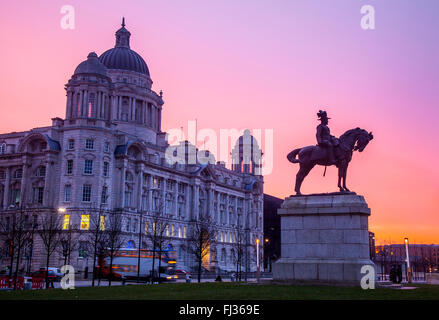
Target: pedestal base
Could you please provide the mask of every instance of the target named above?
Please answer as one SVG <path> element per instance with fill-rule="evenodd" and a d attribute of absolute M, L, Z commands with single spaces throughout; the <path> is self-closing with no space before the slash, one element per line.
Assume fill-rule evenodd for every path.
<path fill-rule="evenodd" d="M 363 197 L 355 194 L 338 194 L 332 195 L 293 196 L 286 199 L 278 211 L 281 218 L 281 258 L 273 266 L 273 281 L 278 282 L 313 284 L 331 284 L 360 286 L 360 280 L 365 275 L 361 273 L 361 268 L 366 265 L 376 266 L 370 259 L 368 223 L 368 218 L 370 211 Z"/>

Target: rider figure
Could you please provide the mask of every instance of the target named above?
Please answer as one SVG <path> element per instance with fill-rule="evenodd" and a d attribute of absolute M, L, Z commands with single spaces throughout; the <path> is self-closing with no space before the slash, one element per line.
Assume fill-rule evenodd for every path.
<path fill-rule="evenodd" d="M 334 154 L 334 147 L 338 145 L 338 139 L 331 135 L 330 134 L 330 130 L 328 126 L 328 117 L 326 111 L 319 110 L 318 117 L 321 122 L 317 127 L 317 132 L 316 136 L 318 145 L 326 149 L 327 151 L 327 159 L 328 165 L 336 164 L 336 160 Z"/>

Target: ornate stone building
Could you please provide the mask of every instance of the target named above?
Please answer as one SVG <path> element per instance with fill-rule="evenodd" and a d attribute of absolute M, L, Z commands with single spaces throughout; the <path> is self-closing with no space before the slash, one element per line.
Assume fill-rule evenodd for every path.
<path fill-rule="evenodd" d="M 112 212 L 122 215 L 124 246 L 132 248 L 149 248 L 150 244 L 144 235 L 142 243 L 138 243 L 138 233 L 151 224 L 151 218 L 163 203 L 161 215 L 166 219 L 166 236 L 178 255 L 178 264 L 191 268 L 194 262 L 192 257 L 183 249 L 190 226 L 205 211 L 216 226 L 216 243 L 204 264 L 208 269 L 235 270 L 234 257 L 237 229 L 245 230 L 248 256 L 248 270 L 254 271 L 256 267 L 254 244 L 257 238 L 262 239 L 263 225 L 263 178 L 257 171 L 261 164 L 259 157 L 245 157 L 245 140 L 250 141 L 251 152 L 260 151 L 256 141 L 248 132 L 238 140 L 234 150 L 232 169 L 227 169 L 224 163 L 169 164 L 165 156 L 168 145 L 165 132 L 161 132 L 163 97 L 152 90 L 152 81 L 148 67 L 143 58 L 130 48 L 130 33 L 123 25 L 116 33 L 116 45 L 99 56 L 92 51 L 77 67 L 65 87 L 67 100 L 65 119 L 52 118 L 52 126 L 37 128 L 24 132 L 0 134 L 0 221 L 5 226 L 11 223 L 13 215 L 20 210 L 37 222 L 43 212 L 56 212 L 63 216 L 63 229 L 74 232 L 75 245 L 67 260 L 80 271 L 92 266 L 92 256 L 83 252 L 87 241 L 85 234 L 90 226 L 90 217 L 100 211 L 104 216 Z M 43 247 L 38 244 L 40 240 L 37 235 L 31 255 L 25 250 L 20 268 L 26 269 L 32 260 L 32 271 L 45 265 Z M 64 264 L 63 250 L 56 250 L 49 265 L 57 267 Z M 2 244 L 0 259 L 2 269 L 9 264 L 7 244 Z M 186 141 L 181 143 L 186 156 L 196 149 Z"/>

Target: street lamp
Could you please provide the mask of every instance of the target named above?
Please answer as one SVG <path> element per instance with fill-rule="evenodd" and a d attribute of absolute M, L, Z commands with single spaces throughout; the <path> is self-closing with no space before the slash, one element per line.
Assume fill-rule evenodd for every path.
<path fill-rule="evenodd" d="M 64 261 L 64 265 L 67 265 L 67 263 L 70 263 L 71 240 L 71 232 L 70 221 L 70 217 L 66 215 L 64 215 L 63 220 L 63 227 L 62 225 L 63 230 L 67 230 L 68 233 L 67 244 L 64 240 L 62 244 L 63 249 Z M 65 214 L 67 210 L 63 207 L 59 207 L 58 209 L 58 213 L 63 214 Z M 68 218 L 68 223 L 66 226 L 66 218 Z"/>
<path fill-rule="evenodd" d="M 411 283 L 411 276 L 410 261 L 409 257 L 408 242 L 408 238 L 405 238 L 404 240 L 405 244 L 406 256 L 407 271 L 406 269 L 407 275 L 407 282 L 410 283 Z"/>
<path fill-rule="evenodd" d="M 256 240 L 257 250 L 257 281 L 259 284 L 260 280 L 260 271 L 259 254 L 259 245 L 260 241 L 258 237 Z"/>

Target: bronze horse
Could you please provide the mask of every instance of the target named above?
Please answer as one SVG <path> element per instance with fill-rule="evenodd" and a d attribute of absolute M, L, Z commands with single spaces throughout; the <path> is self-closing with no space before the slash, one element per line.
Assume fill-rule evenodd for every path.
<path fill-rule="evenodd" d="M 373 137 L 372 133 L 360 128 L 356 128 L 346 131 L 339 139 L 339 144 L 334 149 L 336 161 L 335 165 L 338 169 L 338 186 L 341 192 L 349 192 L 349 190 L 346 186 L 347 167 L 352 158 L 353 151 L 357 151 L 362 152 L 369 142 Z M 292 151 L 287 155 L 287 159 L 291 162 L 300 164 L 300 168 L 296 176 L 295 191 L 297 195 L 301 195 L 300 188 L 304 179 L 315 165 L 321 165 L 325 167 L 329 165 L 325 155 L 313 160 L 313 154 L 325 154 L 325 150 L 318 146 L 306 146 L 308 147 L 299 148 Z M 343 178 L 343 186 L 340 184 Z M 295 158 L 298 154 L 298 159 Z"/>

